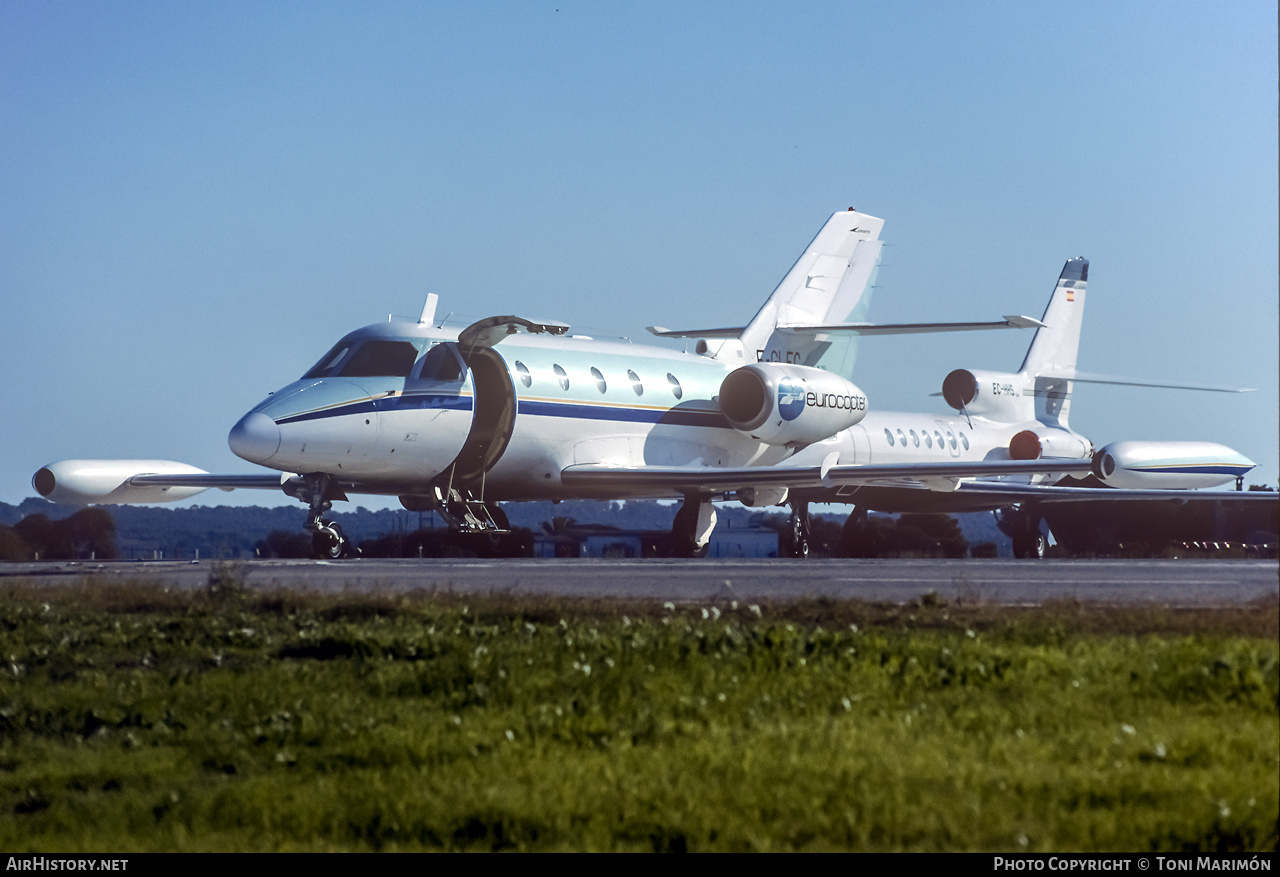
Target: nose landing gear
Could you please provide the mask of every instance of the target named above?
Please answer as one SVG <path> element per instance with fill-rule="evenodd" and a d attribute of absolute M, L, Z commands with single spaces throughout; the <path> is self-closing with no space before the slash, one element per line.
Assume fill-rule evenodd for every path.
<path fill-rule="evenodd" d="M 309 521 L 308 527 L 312 532 L 312 553 L 314 557 L 322 559 L 338 559 L 359 556 L 360 552 L 346 537 L 340 525 L 334 522 L 320 520 L 318 527 L 313 529 Z"/>
<path fill-rule="evenodd" d="M 312 535 L 312 554 L 314 558 L 334 560 L 361 556 L 359 549 L 348 540 L 339 524 L 323 518 L 323 513 L 331 509 L 332 499 L 346 499 L 342 491 L 336 488 L 327 474 L 316 473 L 305 476 L 295 495 L 309 504 L 308 517 L 305 527 Z"/>

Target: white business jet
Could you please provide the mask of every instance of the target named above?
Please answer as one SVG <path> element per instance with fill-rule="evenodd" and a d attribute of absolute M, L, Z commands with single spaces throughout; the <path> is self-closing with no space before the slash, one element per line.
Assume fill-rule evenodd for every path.
<path fill-rule="evenodd" d="M 1057 500 L 1188 497 L 1187 489 L 1238 482 L 1255 464 L 1229 448 L 1208 442 L 1119 442 L 1097 450 L 1068 424 L 1073 382 L 1145 383 L 1079 373 L 1075 366 L 1089 268 L 1082 257 L 1066 262 L 1041 320 L 1018 315 L 987 323 L 872 324 L 865 321 L 881 253 L 883 220 L 850 210 L 834 214 L 752 320 L 741 327 L 675 331 L 650 327 L 656 336 L 688 338 L 686 351 L 576 336 L 560 323 L 497 315 L 460 328 L 436 320 L 437 297 L 430 294 L 418 321 L 390 319 L 345 335 L 301 378 L 267 397 L 236 423 L 228 438 L 233 453 L 278 474 L 218 475 L 168 460 L 71 460 L 45 466 L 33 476 L 34 489 L 51 501 L 74 503 L 154 503 L 182 499 L 211 488 L 276 488 L 306 503 L 315 554 L 334 559 L 356 551 L 325 512 L 351 494 L 395 495 L 410 510 L 435 510 L 460 530 L 493 534 L 508 529 L 499 501 L 682 497 L 672 530 L 680 554 L 704 555 L 715 524 L 714 500 L 736 499 L 750 506 L 790 505 L 797 554 L 807 552 L 808 503 L 816 500 L 854 504 L 853 524 L 870 509 L 886 511 L 1004 509 L 1019 557 L 1043 553 L 1038 504 Z M 1034 329 L 1034 337 L 1020 369 L 1008 374 L 955 369 L 942 384 L 952 415 L 881 412 L 849 378 L 860 335 L 1007 329 Z M 1071 486 L 1090 474 L 1093 487 Z"/>

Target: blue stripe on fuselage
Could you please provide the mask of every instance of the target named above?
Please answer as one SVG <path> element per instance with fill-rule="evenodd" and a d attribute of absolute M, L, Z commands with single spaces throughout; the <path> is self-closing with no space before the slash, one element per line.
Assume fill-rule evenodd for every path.
<path fill-rule="evenodd" d="M 1255 467 L 1241 464 L 1184 464 L 1172 464 L 1170 465 L 1142 466 L 1126 467 L 1131 471 L 1145 473 L 1206 474 L 1243 474 Z"/>
<path fill-rule="evenodd" d="M 366 399 L 293 415 L 276 420 L 276 424 L 286 424 L 380 411 L 426 410 L 433 409 L 468 411 L 472 409 L 472 398 L 468 396 L 460 396 L 449 394 L 402 394 L 397 396 L 372 399 Z"/>
<path fill-rule="evenodd" d="M 673 408 L 669 409 L 635 408 L 619 406 L 591 405 L 531 400 L 519 400 L 517 409 L 519 414 L 579 419 L 689 426 L 709 428 L 731 428 L 723 415 L 717 411 Z"/>
<path fill-rule="evenodd" d="M 531 400 L 519 400 L 517 412 L 524 415 L 636 423 L 645 423 L 726 429 L 731 428 L 720 411 L 685 408 L 658 409 Z M 403 394 L 398 396 L 363 400 L 292 415 L 276 420 L 281 425 L 378 411 L 382 412 L 437 409 L 467 411 L 473 408 L 473 397 L 437 394 Z"/>

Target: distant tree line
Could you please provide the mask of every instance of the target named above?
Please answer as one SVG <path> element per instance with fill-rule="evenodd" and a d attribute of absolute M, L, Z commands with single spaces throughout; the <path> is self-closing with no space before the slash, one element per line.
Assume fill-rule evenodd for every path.
<path fill-rule="evenodd" d="M 0 560 L 26 560 L 113 559 L 118 556 L 115 524 L 109 512 L 101 508 L 92 507 L 82 509 L 62 520 L 52 520 L 44 514 L 30 514 L 11 527 L 0 526 Z"/>
<path fill-rule="evenodd" d="M 293 508 L 219 507 L 164 509 L 125 506 L 71 510 L 30 499 L 18 507 L 0 503 L 0 535 L 0 560 L 114 559 L 121 556 L 298 558 L 311 555 L 310 535 L 297 526 L 299 513 Z M 1186 553 L 1190 544 L 1219 557 L 1230 551 L 1274 558 L 1280 529 L 1280 503 L 1244 503 L 1225 493 L 1218 502 L 1055 503 L 1043 509 L 1057 543 L 1050 555 L 1084 557 L 1147 557 Z M 500 536 L 460 534 L 439 526 L 423 526 L 433 517 L 409 512 L 356 510 L 335 516 L 368 557 L 532 556 L 536 533 L 555 542 L 555 556 L 576 556 L 584 533 L 615 526 L 648 534 L 644 556 L 667 555 L 673 506 L 650 501 L 627 502 L 566 501 L 508 505 L 513 531 Z M 965 537 L 957 517 L 945 514 L 910 513 L 898 515 L 813 516 L 810 531 L 810 555 L 832 557 L 995 557 L 1001 535 L 987 515 L 963 515 L 972 543 Z M 790 554 L 791 531 L 787 514 L 731 507 L 720 508 L 721 528 L 763 526 L 778 531 L 780 554 Z M 1250 491 L 1276 493 L 1266 486 L 1251 485 Z"/>
<path fill-rule="evenodd" d="M 515 527 L 509 533 L 493 535 L 483 534 L 466 534 L 445 528 L 423 528 L 407 532 L 393 532 L 362 540 L 358 543 L 362 556 L 374 558 L 511 557 L 532 557 L 534 533 L 527 528 Z M 305 558 L 311 556 L 311 536 L 305 532 L 274 530 L 255 544 L 255 556 L 263 558 Z"/>
<path fill-rule="evenodd" d="M 969 555 L 996 557 L 996 545 L 992 542 L 983 542 L 971 547 L 955 518 L 945 513 L 906 513 L 896 517 L 878 514 L 843 521 L 825 516 L 814 516 L 810 523 L 810 556 L 863 558 L 930 557 L 964 558 Z M 759 520 L 762 526 L 778 530 L 780 554 L 790 555 L 792 536 L 788 515 L 770 514 Z"/>

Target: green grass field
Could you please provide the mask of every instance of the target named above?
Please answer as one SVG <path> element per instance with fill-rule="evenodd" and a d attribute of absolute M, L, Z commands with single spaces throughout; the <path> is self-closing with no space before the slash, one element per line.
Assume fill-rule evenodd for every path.
<path fill-rule="evenodd" d="M 910 608 L 847 602 L 686 606 L 429 595 L 331 596 L 247 592 L 224 567 L 205 592 L 169 592 L 144 586 L 48 588 L 23 583 L 3 589 L 0 608 L 0 847 L 15 852 L 190 850 L 914 850 L 1058 851 L 1275 850 L 1280 816 L 1280 687 L 1275 603 L 1238 610 L 1104 609 L 1061 604 L 1026 610 L 942 603 L 929 595 Z"/>

